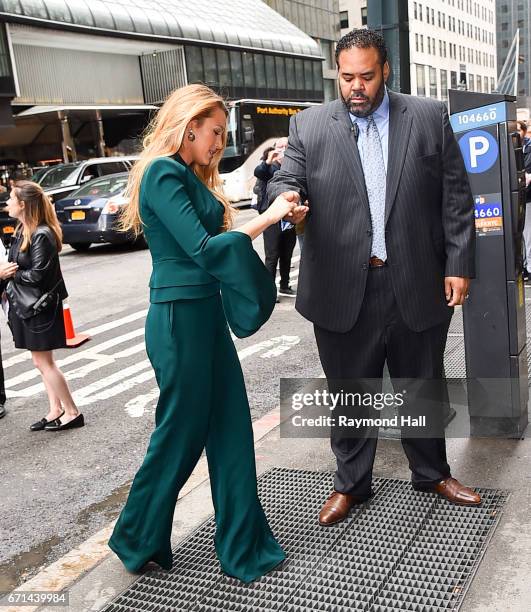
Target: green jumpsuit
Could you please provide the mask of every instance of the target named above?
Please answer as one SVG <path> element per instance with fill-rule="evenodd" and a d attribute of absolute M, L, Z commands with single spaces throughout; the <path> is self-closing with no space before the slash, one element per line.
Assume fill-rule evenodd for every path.
<path fill-rule="evenodd" d="M 172 568 L 171 531 L 177 496 L 206 448 L 216 522 L 215 549 L 223 571 L 245 582 L 251 582 L 271 570 L 286 557 L 273 535 L 258 498 L 252 427 L 243 375 L 227 322 L 238 337 L 251 336 L 270 316 L 276 300 L 276 288 L 247 235 L 238 231 L 222 232 L 223 207 L 179 156 L 155 159 L 147 168 L 141 184 L 140 204 L 145 234 L 153 261 L 153 270 L 150 281 L 150 306 L 146 322 L 145 338 L 148 356 L 153 366 L 160 391 L 153 431 L 145 459 L 135 477 L 125 506 L 115 526 L 109 545 L 129 571 L 136 572 L 150 560 L 167 569 Z"/>

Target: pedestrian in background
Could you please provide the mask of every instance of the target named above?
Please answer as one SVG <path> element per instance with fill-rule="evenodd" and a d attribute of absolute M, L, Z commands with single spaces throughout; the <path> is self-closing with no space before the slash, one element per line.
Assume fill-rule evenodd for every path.
<path fill-rule="evenodd" d="M 156 425 L 143 462 L 135 477 L 126 504 L 116 524 L 109 545 L 129 571 L 136 572 L 151 560 L 168 570 L 172 567 L 171 532 L 177 496 L 206 448 L 216 520 L 215 549 L 223 572 L 248 583 L 267 573 L 286 557 L 271 531 L 258 497 L 251 419 L 243 375 L 227 322 L 238 337 L 249 337 L 267 321 L 274 307 L 275 285 L 251 243 L 268 226 L 291 214 L 294 222 L 298 221 L 297 212 L 305 214 L 305 207 L 295 207 L 291 202 L 272 203 L 267 212 L 232 230 L 233 209 L 222 191 L 218 167 L 226 145 L 227 110 L 222 98 L 206 86 L 197 84 L 181 88 L 172 93 L 158 112 L 138 160 L 130 173 L 129 201 L 121 221 L 123 231 L 144 232 L 152 256 L 153 268 L 150 283 L 150 306 L 146 322 L 146 347 L 160 391 L 155 418 Z"/>
<path fill-rule="evenodd" d="M 66 347 L 62 300 L 68 296 L 64 283 L 59 262 L 59 253 L 62 248 L 62 232 L 53 206 L 39 184 L 28 181 L 17 181 L 11 190 L 7 206 L 8 215 L 19 221 L 9 250 L 8 261 L 18 265 L 13 267 L 5 290 L 9 303 L 8 322 L 17 348 L 30 350 L 34 364 L 41 373 L 50 405 L 48 414 L 29 428 L 33 431 L 59 431 L 84 426 L 84 417 L 77 409 L 64 376 L 55 363 L 52 350 Z M 47 296 L 48 305 L 41 310 L 33 308 L 43 296 Z"/>
<path fill-rule="evenodd" d="M 260 214 L 264 212 L 267 209 L 268 205 L 266 194 L 267 186 L 267 182 L 257 177 L 253 190 L 256 197 L 256 203 L 253 207 Z M 261 158 L 261 163 L 265 162 L 269 158 L 273 151 L 274 151 L 275 147 L 271 146 L 264 149 Z"/>
<path fill-rule="evenodd" d="M 297 294 L 289 285 L 292 254 L 296 243 L 296 234 L 295 227 L 282 230 L 280 224 L 274 224 L 266 229 L 264 233 L 265 265 L 275 281 L 278 266 L 280 274 L 280 285 L 279 294 L 284 296 L 293 297 Z M 274 147 L 255 169 L 254 175 L 264 186 L 264 190 L 267 190 L 267 185 L 277 171 L 281 168 L 284 152 L 288 145 L 288 139 L 284 137 L 277 140 Z M 263 203 L 262 207 L 264 211 L 267 206 L 267 196 L 262 195 Z"/>
<path fill-rule="evenodd" d="M 17 271 L 18 267 L 16 263 L 10 263 L 4 260 L 0 265 L 0 294 L 3 294 L 7 280 L 12 277 L 15 272 Z M 1 348 L 0 349 L 0 418 L 4 417 L 6 413 L 5 407 L 6 397 L 4 374 L 2 361 Z M 2 244 L 0 242 L 0 248 L 3 254 L 5 252 Z"/>
<path fill-rule="evenodd" d="M 524 165 L 526 176 L 526 197 L 525 218 L 523 232 L 523 239 L 522 243 L 523 253 L 523 277 L 524 281 L 528 281 L 530 277 L 531 259 L 531 140 L 526 122 L 520 120 L 517 123 L 522 143 L 522 149 L 524 160 Z"/>

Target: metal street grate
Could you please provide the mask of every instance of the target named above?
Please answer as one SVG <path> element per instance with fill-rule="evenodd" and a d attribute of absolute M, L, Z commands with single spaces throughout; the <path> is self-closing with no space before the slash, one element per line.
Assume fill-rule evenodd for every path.
<path fill-rule="evenodd" d="M 174 550 L 174 567 L 170 572 L 150 570 L 105 608 L 105 612 L 178 612 L 183 611 L 206 612 L 300 612 L 304 611 L 335 612 L 370 611 L 374 612 L 458 610 L 498 522 L 508 493 L 500 490 L 478 489 L 484 498 L 481 507 L 455 506 L 433 494 L 414 491 L 408 481 L 393 479 L 374 479 L 375 495 L 371 501 L 354 509 L 346 521 L 325 529 L 317 524 L 317 514 L 332 489 L 333 475 L 329 472 L 315 472 L 275 468 L 259 477 L 259 493 L 271 526 L 288 556 L 282 565 L 252 584 L 246 585 L 223 574 L 219 568 L 213 547 L 214 519 L 209 519 Z"/>

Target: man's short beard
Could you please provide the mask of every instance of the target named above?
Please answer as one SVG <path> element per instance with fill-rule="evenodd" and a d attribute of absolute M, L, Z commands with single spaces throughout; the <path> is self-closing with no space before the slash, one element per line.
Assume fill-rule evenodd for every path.
<path fill-rule="evenodd" d="M 345 99 L 341 92 L 340 94 L 343 101 L 349 112 L 355 116 L 361 118 L 365 118 L 372 114 L 380 105 L 383 99 L 385 92 L 385 81 L 383 80 L 380 88 L 372 104 L 368 99 L 369 105 L 367 108 L 363 108 L 358 105 L 353 105 L 350 101 Z"/>

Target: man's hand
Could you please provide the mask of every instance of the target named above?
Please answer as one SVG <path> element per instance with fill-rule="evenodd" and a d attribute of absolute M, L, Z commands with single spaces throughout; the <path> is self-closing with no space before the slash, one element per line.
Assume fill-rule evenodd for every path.
<path fill-rule="evenodd" d="M 277 197 L 264 214 L 271 219 L 271 224 L 279 221 L 284 218 L 289 221 L 293 220 L 288 216 L 295 208 L 299 208 L 300 196 L 298 192 L 292 191 L 284 192 Z M 301 208 L 307 208 L 305 207 L 300 207 Z"/>
<path fill-rule="evenodd" d="M 293 208 L 291 212 L 287 214 L 284 218 L 284 220 L 289 222 L 295 225 L 301 222 L 305 218 L 309 208 L 306 204 L 304 205 L 298 205 Z"/>
<path fill-rule="evenodd" d="M 459 277 L 445 277 L 445 293 L 448 306 L 451 307 L 463 304 L 468 295 L 470 280 L 469 278 Z"/>

